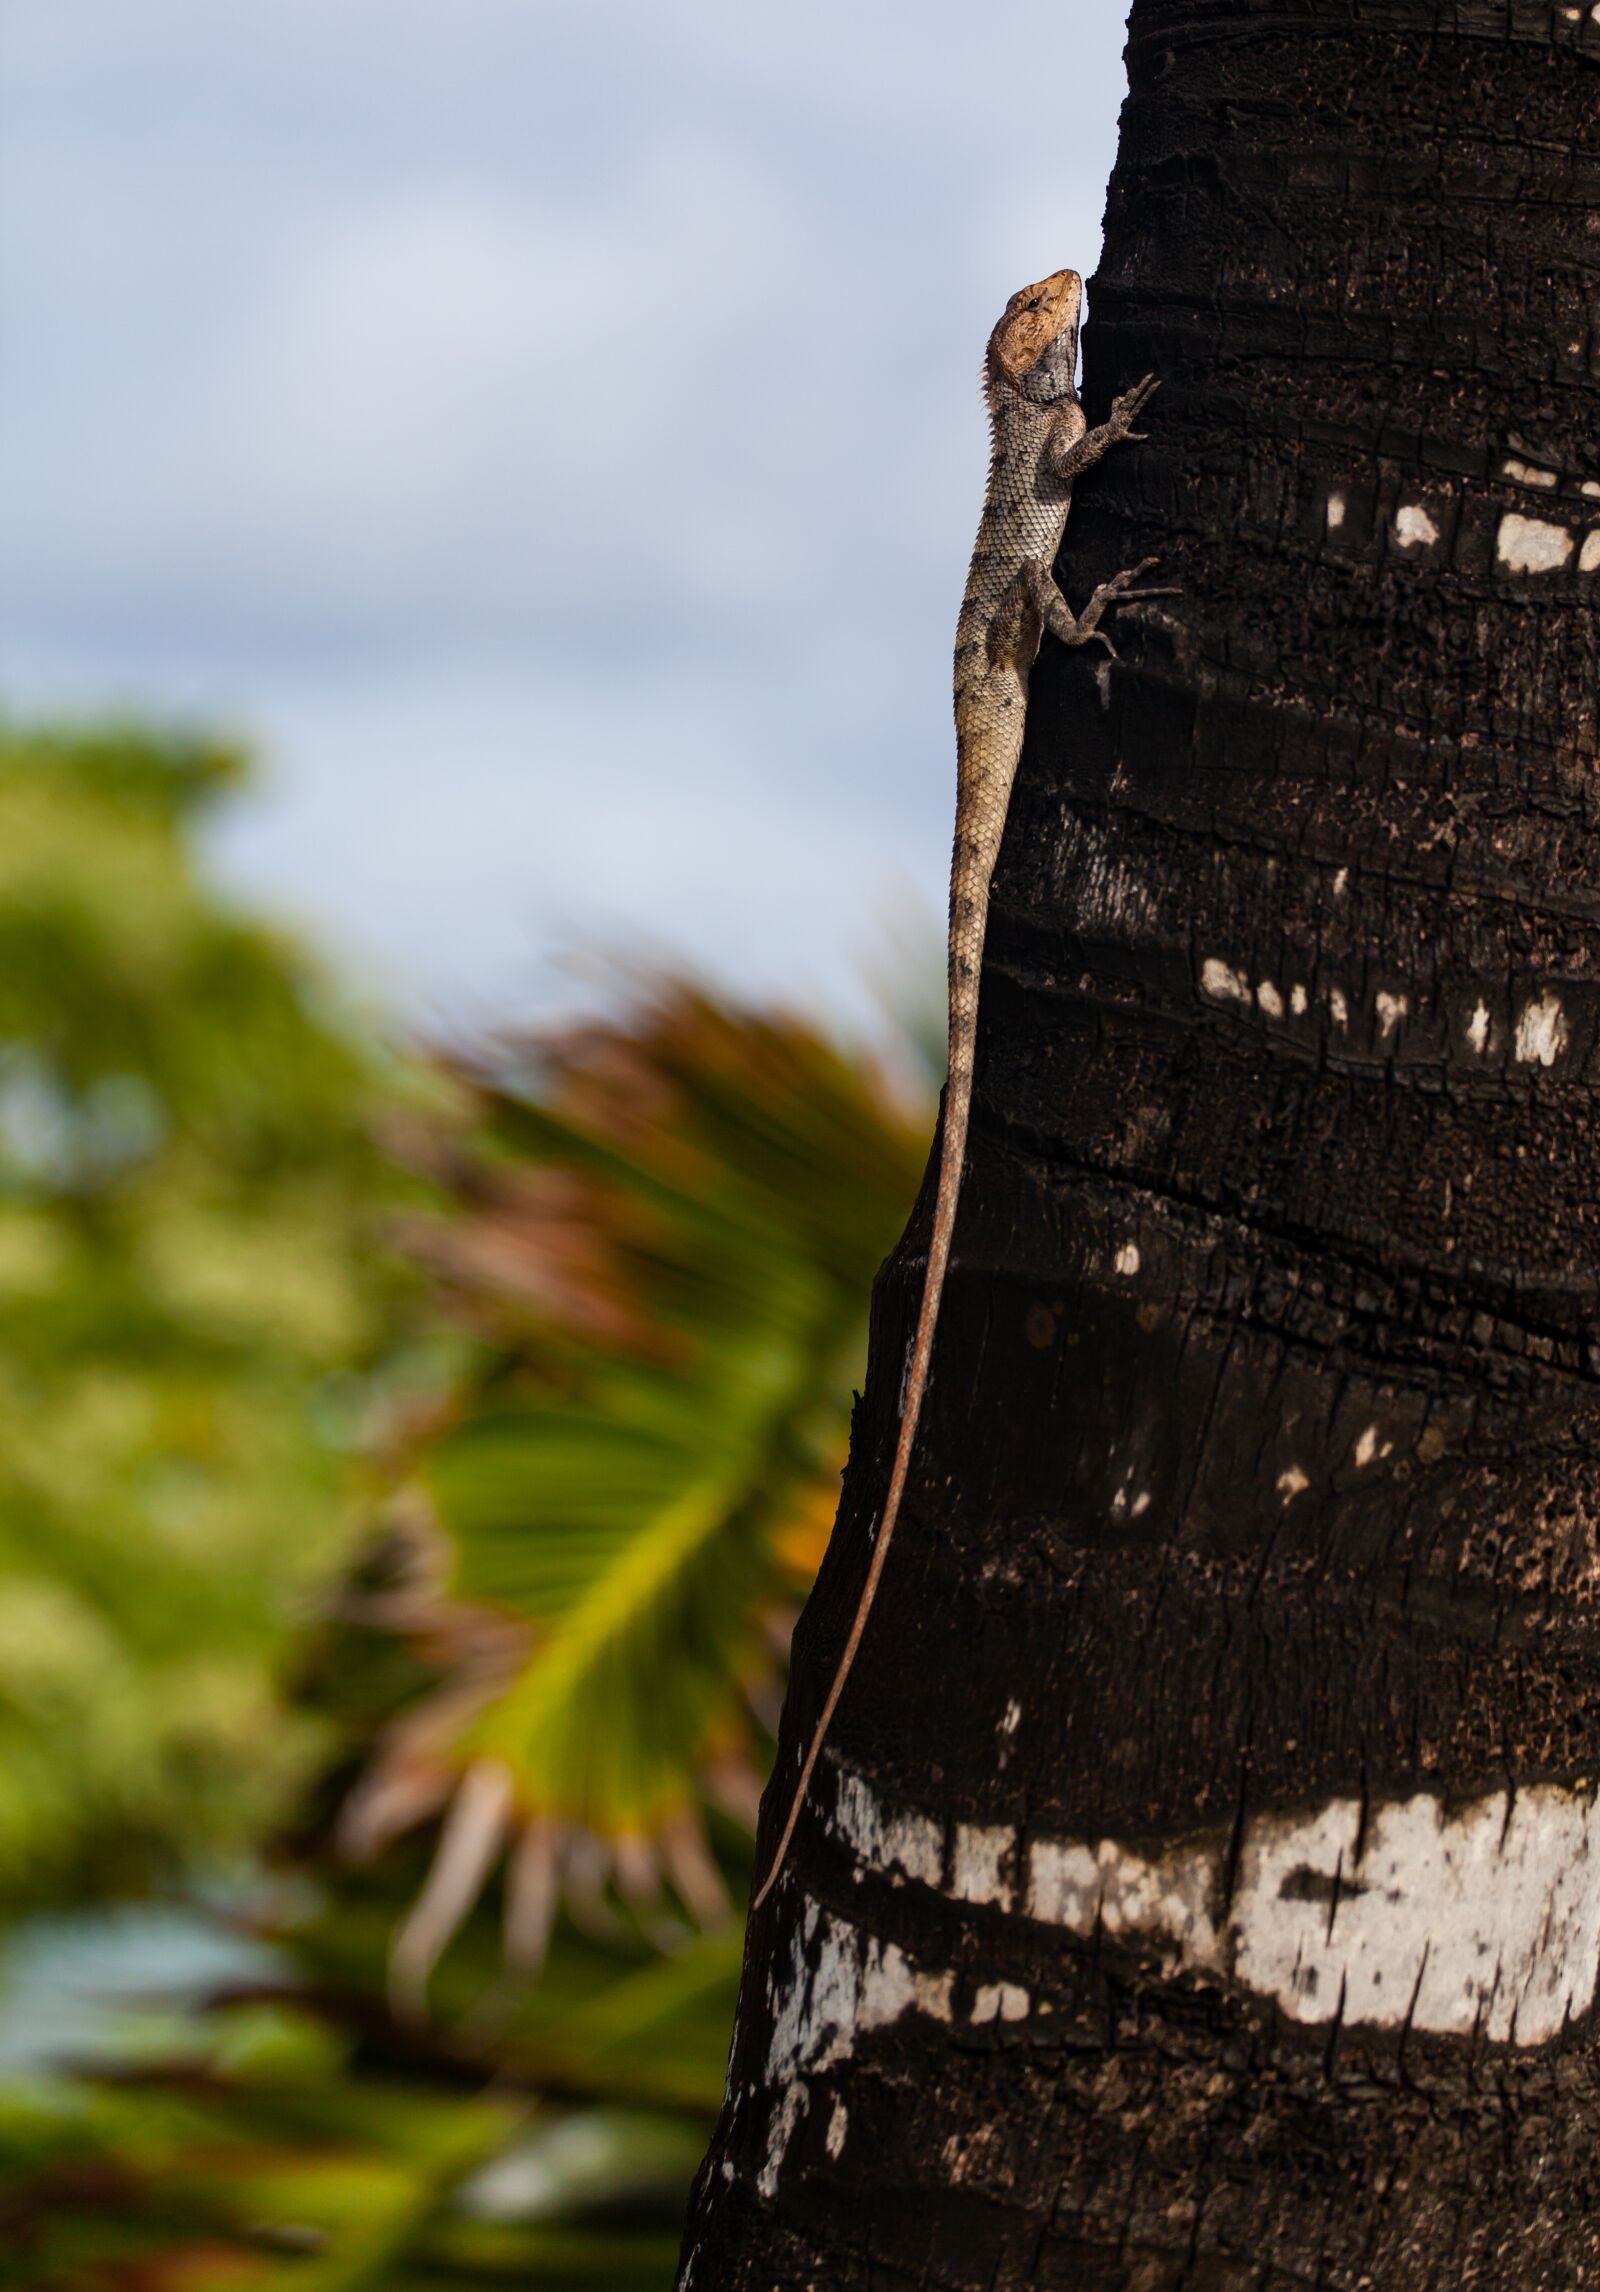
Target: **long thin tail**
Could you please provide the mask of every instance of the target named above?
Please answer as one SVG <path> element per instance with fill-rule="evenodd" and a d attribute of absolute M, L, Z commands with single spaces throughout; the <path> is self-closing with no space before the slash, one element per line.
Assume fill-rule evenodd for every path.
<path fill-rule="evenodd" d="M 776 1883 L 801 1814 L 824 1741 L 858 1652 L 886 1563 L 908 1475 L 928 1377 L 962 1179 L 971 1100 L 978 985 L 986 907 L 987 869 L 980 878 L 975 899 L 960 879 L 966 873 L 958 847 L 952 901 L 950 980 L 949 1066 L 934 1221 L 896 1451 L 880 1527 L 856 1613 L 803 1766 L 768 1875 L 753 1900 L 751 1913 L 760 1909 Z"/>

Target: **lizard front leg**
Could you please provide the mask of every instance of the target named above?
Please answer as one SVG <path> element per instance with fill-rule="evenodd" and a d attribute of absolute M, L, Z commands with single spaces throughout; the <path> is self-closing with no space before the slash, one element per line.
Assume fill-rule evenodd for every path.
<path fill-rule="evenodd" d="M 1139 442 L 1145 435 L 1131 426 L 1159 385 L 1158 377 L 1148 374 L 1136 386 L 1115 398 L 1107 422 L 1091 430 L 1079 430 L 1082 415 L 1074 406 L 1075 420 L 1069 414 L 1058 422 L 1046 450 L 1053 475 L 1070 484 L 1091 467 L 1115 444 L 1126 441 Z"/>

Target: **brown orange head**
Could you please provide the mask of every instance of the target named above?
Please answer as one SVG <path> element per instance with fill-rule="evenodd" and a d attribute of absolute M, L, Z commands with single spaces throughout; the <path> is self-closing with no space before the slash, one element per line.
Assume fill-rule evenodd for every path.
<path fill-rule="evenodd" d="M 1079 328 L 1082 306 L 1082 279 L 1075 271 L 1064 269 L 1013 294 L 991 336 L 988 348 L 986 379 L 991 394 L 1003 387 L 1043 403 L 1072 393 L 1075 386 Z"/>

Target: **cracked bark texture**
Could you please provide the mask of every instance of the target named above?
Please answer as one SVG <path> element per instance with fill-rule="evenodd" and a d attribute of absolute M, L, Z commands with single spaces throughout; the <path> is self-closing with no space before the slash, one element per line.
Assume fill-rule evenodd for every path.
<path fill-rule="evenodd" d="M 1594 1108 L 1600 1069 L 1600 7 L 1508 0 L 1136 0 L 1121 143 L 1084 351 L 1089 419 L 1148 368 L 1164 378 L 1149 437 L 1082 481 L 1059 574 L 1070 599 L 1149 553 L 1185 595 L 1122 620 L 1122 663 L 1099 674 L 1046 639 L 993 899 L 968 1173 L 920 1448 L 876 1612 L 780 1886 L 751 1928 L 724 2114 L 692 2203 L 681 2282 L 693 2289 L 1064 2286 L 1100 2292 L 1570 2288 L 1600 2281 L 1597 1790 L 1600 1779 L 1600 1214 Z M 876 1292 L 870 1366 L 832 1549 L 804 1621 L 758 1860 L 764 1866 L 861 1586 L 890 1459 L 931 1207 L 930 1184 Z"/>

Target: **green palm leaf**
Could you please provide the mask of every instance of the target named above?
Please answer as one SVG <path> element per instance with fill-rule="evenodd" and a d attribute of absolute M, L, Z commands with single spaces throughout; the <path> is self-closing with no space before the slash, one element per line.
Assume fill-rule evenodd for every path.
<path fill-rule="evenodd" d="M 463 1608 L 490 1605 L 527 1635 L 521 1661 L 478 1691 L 450 1746 L 459 1770 L 505 1777 L 515 1820 L 587 1830 L 615 1843 L 654 1835 L 699 1798 L 708 1761 L 766 1759 L 750 1699 L 762 1705 L 773 1671 L 772 1620 L 805 1586 L 842 1459 L 872 1277 L 916 1183 L 923 1131 L 865 1062 L 849 1060 L 799 1023 L 724 1009 L 682 985 L 664 984 L 633 1022 L 564 1039 L 476 1091 L 477 1133 L 436 1160 L 450 1175 L 450 1200 L 419 1244 L 479 1341 L 441 1422 L 408 1459 L 453 1555 L 452 1593 Z M 485 1784 L 483 1817 L 445 1834 L 453 1869 L 437 1875 L 408 1956 L 423 1965 L 492 1861 L 502 1816 Z"/>

